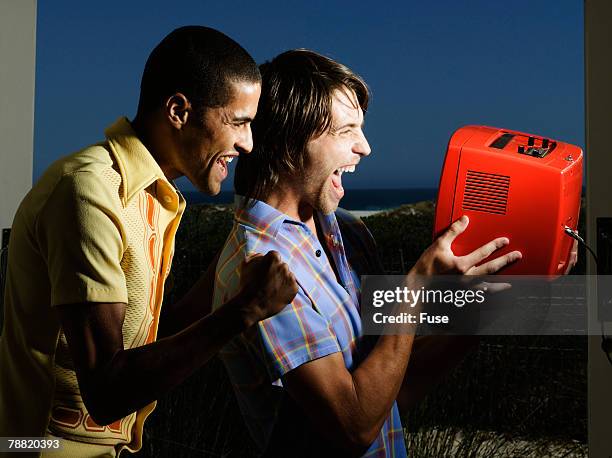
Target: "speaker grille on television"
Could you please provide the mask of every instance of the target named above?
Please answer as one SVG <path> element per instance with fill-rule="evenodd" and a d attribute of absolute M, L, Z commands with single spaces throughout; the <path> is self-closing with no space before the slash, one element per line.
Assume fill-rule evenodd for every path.
<path fill-rule="evenodd" d="M 462 206 L 463 210 L 469 210 L 495 214 L 504 215 L 506 214 L 507 201 L 510 183 L 510 177 L 508 176 L 468 170 L 466 180 Z"/>

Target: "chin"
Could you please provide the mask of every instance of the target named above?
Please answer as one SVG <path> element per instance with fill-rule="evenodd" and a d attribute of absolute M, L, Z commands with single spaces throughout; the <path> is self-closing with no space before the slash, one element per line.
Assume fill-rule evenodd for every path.
<path fill-rule="evenodd" d="M 215 196 L 219 194 L 221 189 L 221 182 L 212 182 L 207 179 L 209 177 L 205 177 L 201 180 L 191 180 L 190 178 L 191 183 L 195 186 L 198 191 L 211 196 Z"/>
<path fill-rule="evenodd" d="M 207 194 L 212 195 L 210 196 L 215 196 L 219 194 L 221 190 L 221 186 L 222 185 L 218 184 L 215 186 L 209 186 L 207 190 Z"/>
<path fill-rule="evenodd" d="M 216 189 L 212 188 L 207 184 L 203 185 L 199 183 L 195 183 L 191 182 L 195 187 L 197 191 L 210 196 L 214 196 L 220 193 L 220 186 Z"/>
<path fill-rule="evenodd" d="M 206 194 L 211 196 L 215 196 L 219 194 L 221 189 L 221 187 L 220 186 L 212 187 L 208 186 L 206 187 L 200 190 L 200 191 Z"/>
<path fill-rule="evenodd" d="M 340 199 L 337 199 L 332 189 L 323 187 L 319 191 L 318 193 L 314 194 L 310 201 L 311 206 L 317 211 L 321 213 L 326 215 L 332 213 L 336 211 L 340 203 Z"/>
<path fill-rule="evenodd" d="M 339 205 L 339 201 L 334 201 L 330 199 L 328 200 L 324 200 L 320 202 L 319 201 L 318 209 L 321 213 L 326 214 L 324 215 L 330 214 L 336 211 Z"/>

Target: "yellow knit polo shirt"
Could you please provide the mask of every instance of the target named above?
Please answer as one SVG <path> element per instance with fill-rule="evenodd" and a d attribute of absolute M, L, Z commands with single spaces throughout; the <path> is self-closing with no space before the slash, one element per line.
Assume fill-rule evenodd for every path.
<path fill-rule="evenodd" d="M 47 433 L 76 441 L 138 450 L 141 446 L 143 421 L 154 408 L 154 403 L 108 426 L 99 426 L 90 417 L 81 398 L 69 349 L 54 306 L 90 302 L 127 303 L 123 330 L 124 348 L 137 347 L 155 341 L 165 279 L 170 269 L 175 234 L 186 202 L 164 175 L 158 164 L 137 137 L 126 118 L 121 118 L 105 132 L 106 140 L 58 161 L 49 168 L 23 200 L 14 219 L 11 235 L 5 296 L 5 325 L 0 341 L 0 436 L 44 437 Z"/>

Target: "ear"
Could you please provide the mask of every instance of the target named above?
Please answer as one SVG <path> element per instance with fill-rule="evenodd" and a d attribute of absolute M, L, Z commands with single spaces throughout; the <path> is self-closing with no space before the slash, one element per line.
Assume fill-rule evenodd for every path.
<path fill-rule="evenodd" d="M 189 115 L 192 110 L 191 104 L 185 95 L 181 93 L 177 93 L 167 98 L 165 106 L 165 116 L 173 127 L 180 130 L 186 125 Z"/>

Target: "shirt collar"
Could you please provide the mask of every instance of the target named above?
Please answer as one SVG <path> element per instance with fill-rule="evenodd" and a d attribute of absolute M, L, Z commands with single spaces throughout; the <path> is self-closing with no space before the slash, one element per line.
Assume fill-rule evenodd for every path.
<path fill-rule="evenodd" d="M 310 229 L 306 224 L 291 217 L 283 213 L 266 203 L 255 199 L 249 199 L 243 196 L 236 194 L 234 198 L 236 211 L 235 218 L 237 222 L 252 227 L 258 231 L 267 233 L 275 237 L 283 223 L 288 223 L 302 226 L 310 233 Z M 326 238 L 331 234 L 339 234 L 339 228 L 334 212 L 326 215 L 320 212 L 316 212 L 315 216 L 318 220 Z"/>
<path fill-rule="evenodd" d="M 262 201 L 254 199 L 248 199 L 237 194 L 235 196 L 235 207 L 236 209 L 235 218 L 237 222 L 253 228 L 260 232 L 269 234 L 274 238 L 285 221 L 289 222 L 307 227 L 304 223 L 295 220 L 271 206 Z"/>
<path fill-rule="evenodd" d="M 170 188 L 175 189 L 165 176 L 163 172 L 151 154 L 137 136 L 127 118 L 122 117 L 104 131 L 111 151 L 116 160 L 123 183 L 121 200 L 124 206 L 138 193 L 157 180 L 165 182 Z"/>
<path fill-rule="evenodd" d="M 284 223 L 299 225 L 303 227 L 306 231 L 314 236 L 306 224 L 292 218 L 264 202 L 253 199 L 248 199 L 239 195 L 235 195 L 235 204 L 236 210 L 235 219 L 237 223 L 253 228 L 259 232 L 275 238 Z M 325 243 L 332 258 L 328 261 L 335 263 L 339 275 L 341 284 L 346 287 L 348 293 L 356 306 L 359 307 L 357 288 L 352 278 L 337 219 L 334 212 L 327 214 L 316 212 L 315 216 L 319 223 L 321 231 L 321 243 Z M 317 288 L 315 278 L 309 275 L 299 277 L 303 285 L 309 285 L 307 291 L 313 291 Z"/>

